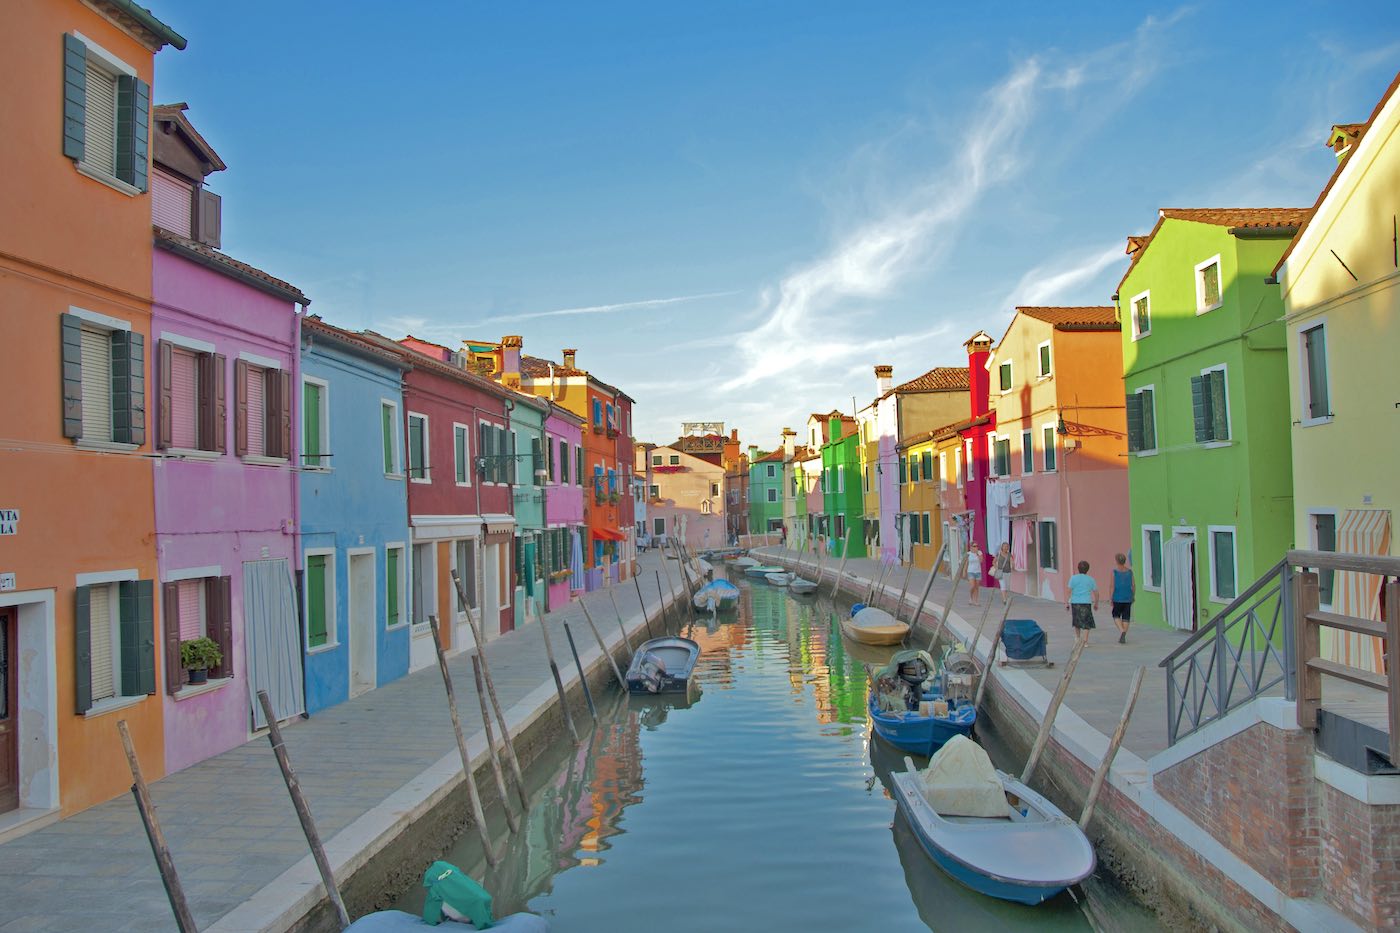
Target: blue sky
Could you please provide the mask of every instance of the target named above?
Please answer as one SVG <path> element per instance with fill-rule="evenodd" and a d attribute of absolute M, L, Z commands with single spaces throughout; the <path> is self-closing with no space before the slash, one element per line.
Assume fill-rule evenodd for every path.
<path fill-rule="evenodd" d="M 578 347 L 579 364 L 636 397 L 638 438 L 672 440 L 683 420 L 725 420 L 762 447 L 813 411 L 867 404 L 874 391 L 873 364 L 892 363 L 899 382 L 934 366 L 965 363 L 960 343 L 980 327 L 999 337 L 1015 304 L 1106 304 L 1125 266 L 1124 238 L 1150 230 L 1158 207 L 1311 205 L 1333 165 L 1322 141 L 1331 123 L 1364 120 L 1400 64 L 1400 3 L 1199 3 L 1185 6 L 901 3 L 505 4 L 150 0 L 155 13 L 189 38 L 189 48 L 157 57 L 156 101 L 188 101 L 190 118 L 230 166 L 210 183 L 224 198 L 224 249 L 300 286 L 329 322 L 444 341 L 523 334 L 527 353 L 558 359 L 560 347 Z"/>

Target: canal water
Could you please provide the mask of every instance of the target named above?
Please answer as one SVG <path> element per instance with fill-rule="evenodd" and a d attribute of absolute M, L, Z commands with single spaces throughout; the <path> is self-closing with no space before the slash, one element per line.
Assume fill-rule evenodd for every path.
<path fill-rule="evenodd" d="M 527 770 L 533 803 L 519 834 L 510 835 L 498 806 L 490 821 L 501 862 L 488 869 L 476 834 L 468 831 L 443 857 L 481 880 L 494 897 L 497 917 L 521 909 L 543 914 L 558 933 L 645 933 L 702 930 L 964 931 L 993 929 L 1090 930 L 1089 912 L 1118 929 L 1153 929 L 1153 918 L 1106 884 L 1086 884 L 1095 902 L 1092 912 L 1066 893 L 1034 909 L 982 897 L 950 879 L 928 859 L 887 791 L 889 771 L 903 769 L 899 754 L 872 737 L 867 721 L 865 664 L 881 664 L 889 653 L 844 640 L 834 619 L 846 607 L 744 579 L 734 574 L 743 594 L 737 614 L 694 625 L 690 634 L 703 648 L 697 671 L 702 693 L 690 702 L 627 697 L 614 687 L 597 697 L 599 721 L 580 720 L 582 746 L 571 754 L 566 741 Z M 395 906 L 415 913 L 421 910 L 422 890 L 414 889 Z"/>

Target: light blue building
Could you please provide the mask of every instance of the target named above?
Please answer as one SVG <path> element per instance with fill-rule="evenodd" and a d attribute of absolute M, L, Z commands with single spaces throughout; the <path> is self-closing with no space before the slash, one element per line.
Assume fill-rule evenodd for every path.
<path fill-rule="evenodd" d="M 517 453 L 513 468 L 512 509 L 515 520 L 516 587 L 513 604 L 515 628 L 519 628 L 534 620 L 534 600 L 544 600 L 544 560 L 545 499 L 548 476 L 544 423 L 550 409 L 547 402 L 525 394 L 517 394 L 508 401 L 510 430 L 514 436 L 514 449 Z"/>
<path fill-rule="evenodd" d="M 408 567 L 409 532 L 402 431 L 403 417 L 402 376 L 405 366 L 397 356 L 312 316 L 302 321 L 301 449 L 300 498 L 302 599 L 306 710 L 312 714 L 407 674 L 409 662 Z"/>

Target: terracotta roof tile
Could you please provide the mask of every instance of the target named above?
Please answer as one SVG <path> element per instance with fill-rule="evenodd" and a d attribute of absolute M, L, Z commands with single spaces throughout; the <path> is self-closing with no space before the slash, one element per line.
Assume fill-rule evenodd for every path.
<path fill-rule="evenodd" d="M 1085 306 L 1063 307 L 1017 306 L 1016 312 L 1052 325 L 1056 330 L 1119 330 L 1120 326 L 1117 320 L 1115 306 Z"/>
<path fill-rule="evenodd" d="M 761 456 L 752 462 L 757 463 L 772 461 L 777 462 L 782 461 L 784 454 L 783 448 L 778 448 Z"/>
<path fill-rule="evenodd" d="M 891 393 L 905 393 L 967 390 L 970 385 L 969 367 L 935 367 L 917 377 L 894 387 Z M 890 393 L 886 393 L 881 399 L 887 397 Z"/>
<path fill-rule="evenodd" d="M 293 302 L 309 306 L 310 301 L 298 288 L 255 267 L 237 260 L 208 246 L 157 226 L 153 228 L 156 245 L 210 267 L 226 272 L 252 286 Z"/>
<path fill-rule="evenodd" d="M 332 339 L 357 348 L 364 352 L 394 363 L 403 369 L 408 367 L 401 354 L 367 339 L 360 334 L 331 325 L 318 316 L 309 314 L 301 318 L 302 330 L 326 335 Z"/>
<path fill-rule="evenodd" d="M 1311 213 L 1313 208 L 1162 208 L 1153 229 L 1147 236 L 1128 237 L 1128 252 L 1133 258 L 1119 283 L 1118 291 L 1135 268 L 1166 220 L 1177 220 L 1209 224 L 1235 229 L 1276 229 L 1283 233 L 1301 228 Z"/>
<path fill-rule="evenodd" d="M 551 367 L 554 376 L 558 377 L 587 375 L 586 371 L 575 368 L 566 368 L 562 364 L 549 360 L 521 354 L 521 370 L 522 376 L 533 379 L 550 379 Z"/>

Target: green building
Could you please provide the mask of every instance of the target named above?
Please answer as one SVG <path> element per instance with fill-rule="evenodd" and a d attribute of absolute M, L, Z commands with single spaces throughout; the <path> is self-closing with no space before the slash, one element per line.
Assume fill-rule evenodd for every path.
<path fill-rule="evenodd" d="M 783 506 L 784 450 L 780 448 L 765 454 L 759 454 L 756 448 L 750 448 L 749 517 L 750 534 L 780 534 L 783 528 Z"/>
<path fill-rule="evenodd" d="M 545 574 L 544 562 L 545 496 L 547 472 L 544 443 L 544 421 L 548 413 L 547 404 L 531 396 L 519 395 L 511 399 L 510 426 L 515 456 L 507 466 L 512 483 L 512 511 L 515 521 L 514 557 L 516 585 L 512 603 L 515 627 L 519 629 L 534 619 L 527 616 L 527 598 L 544 600 Z"/>
<path fill-rule="evenodd" d="M 1278 286 L 1265 282 L 1307 212 L 1300 209 L 1163 209 L 1150 235 L 1128 238 L 1131 263 L 1115 297 L 1122 329 L 1129 454 L 1130 538 L 1119 549 L 1131 553 L 1138 583 L 1133 620 L 1191 631 L 1205 623 L 1279 560 L 1292 543 L 1292 493 L 1289 395 L 1281 299 Z M 1111 567 L 1091 569 L 1107 599 Z M 1093 508 L 1090 502 L 1075 501 L 1075 509 Z"/>
<path fill-rule="evenodd" d="M 825 511 L 825 533 L 830 543 L 829 555 L 838 558 L 846 556 L 847 535 L 849 531 L 849 557 L 861 558 L 868 556 L 864 537 L 860 532 L 862 519 L 865 511 L 860 462 L 860 436 L 854 421 L 843 421 L 834 415 L 829 420 L 828 441 L 821 446 L 823 499 Z"/>

